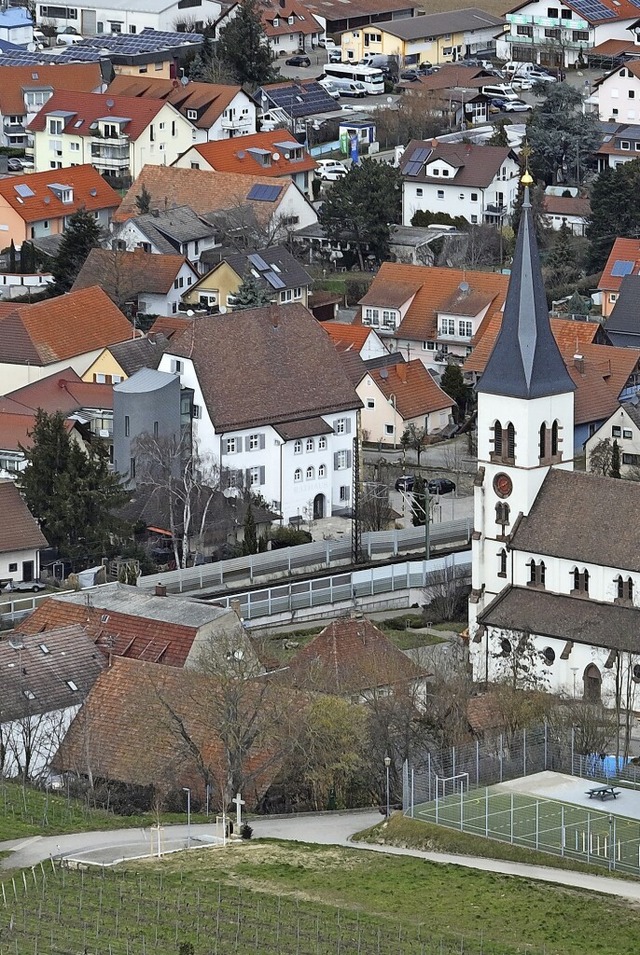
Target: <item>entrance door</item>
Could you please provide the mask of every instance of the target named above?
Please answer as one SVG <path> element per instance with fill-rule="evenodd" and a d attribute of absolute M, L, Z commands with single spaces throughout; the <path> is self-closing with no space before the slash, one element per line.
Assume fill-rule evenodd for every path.
<path fill-rule="evenodd" d="M 323 494 L 319 494 L 314 498 L 313 507 L 313 516 L 314 520 L 322 519 L 324 516 L 325 498 Z"/>
<path fill-rule="evenodd" d="M 34 578 L 34 561 L 22 561 L 22 580 L 26 582 L 31 582 Z"/>
<path fill-rule="evenodd" d="M 584 675 L 584 701 L 590 703 L 601 703 L 601 688 L 602 680 L 600 672 L 596 665 L 590 663 L 585 670 Z"/>

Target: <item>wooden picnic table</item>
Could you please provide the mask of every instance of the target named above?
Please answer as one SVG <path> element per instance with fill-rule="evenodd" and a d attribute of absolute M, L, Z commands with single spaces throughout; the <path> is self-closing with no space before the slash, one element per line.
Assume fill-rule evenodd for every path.
<path fill-rule="evenodd" d="M 619 790 L 616 790 L 614 786 L 607 785 L 603 786 L 595 787 L 587 791 L 588 798 L 598 798 L 602 801 L 610 797 L 616 799 L 620 792 Z"/>

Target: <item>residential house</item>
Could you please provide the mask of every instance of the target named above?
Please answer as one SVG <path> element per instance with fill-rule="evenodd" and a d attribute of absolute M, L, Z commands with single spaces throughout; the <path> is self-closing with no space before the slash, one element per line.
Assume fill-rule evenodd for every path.
<path fill-rule="evenodd" d="M 555 230 L 559 230 L 564 226 L 570 230 L 573 235 L 584 236 L 586 228 L 591 212 L 589 197 L 578 196 L 577 190 L 571 190 L 575 195 L 566 196 L 562 194 L 566 191 L 560 187 L 548 187 L 543 198 L 543 211 L 550 226 Z"/>
<path fill-rule="evenodd" d="M 217 641 L 221 644 L 250 651 L 247 639 L 237 614 L 232 610 L 183 596 L 167 595 L 164 587 L 158 587 L 152 592 L 146 592 L 138 587 L 112 582 L 90 590 L 90 603 L 86 593 L 74 592 L 53 595 L 42 602 L 20 625 L 21 634 L 43 634 L 61 627 L 81 624 L 93 639 L 96 647 L 108 658 L 121 657 L 131 661 L 145 661 L 164 664 L 168 668 L 198 668 L 201 654 L 206 654 Z"/>
<path fill-rule="evenodd" d="M 635 121 L 640 121 L 640 61 L 635 59 L 629 59 L 594 84 L 597 91 L 598 112 L 600 120 L 607 122 L 615 122 L 633 125 Z M 637 51 L 640 55 L 640 44 Z"/>
<path fill-rule="evenodd" d="M 6 394 L 22 386 L 54 374 L 70 367 L 81 377 L 106 346 L 133 337 L 132 325 L 99 287 L 93 287 L 29 305 L 25 304 L 6 305 L 0 313 L 0 392 Z"/>
<path fill-rule="evenodd" d="M 274 57 L 283 56 L 314 49 L 324 31 L 320 23 L 300 0 L 265 0 L 260 11 L 265 34 Z"/>
<path fill-rule="evenodd" d="M 640 348 L 640 274 L 628 274 L 622 278 L 615 304 L 606 322 L 606 334 L 614 345 L 622 347 Z"/>
<path fill-rule="evenodd" d="M 512 214 L 518 187 L 519 166 L 517 154 L 509 147 L 487 146 L 465 143 L 448 143 L 412 140 L 405 149 L 400 166 L 402 178 L 402 225 L 409 226 L 416 212 L 426 210 L 437 213 L 439 210 L 451 216 L 463 216 L 472 224 L 491 223 L 501 225 Z"/>
<path fill-rule="evenodd" d="M 0 585 L 5 586 L 12 581 L 16 582 L 38 580 L 40 573 L 39 551 L 47 547 L 48 543 L 37 522 L 31 513 L 13 481 L 0 479 L 0 512 L 3 518 L 0 524 Z"/>
<path fill-rule="evenodd" d="M 225 240 L 229 245 L 246 248 L 266 246 L 305 226 L 317 222 L 317 216 L 311 204 L 292 182 L 263 177 L 159 166 L 146 166 L 124 197 L 114 217 L 116 223 L 126 222 L 138 213 L 136 199 L 144 187 L 149 193 L 151 212 L 169 209 L 169 198 L 177 206 L 188 206 L 198 215 L 216 224 L 225 231 Z"/>
<path fill-rule="evenodd" d="M 308 513 L 318 519 L 348 505 L 351 497 L 353 448 L 360 402 L 331 341 L 310 313 L 300 303 L 246 310 L 194 320 L 182 335 L 174 337 L 159 366 L 159 370 L 180 375 L 182 385 L 194 390 L 193 431 L 201 452 L 212 456 L 232 485 L 258 491 L 274 511 L 282 513 L 285 522 Z M 251 374 L 237 374 L 241 367 L 251 368 Z"/>
<path fill-rule="evenodd" d="M 357 62 L 367 54 L 382 54 L 396 56 L 404 66 L 421 63 L 438 64 L 453 62 L 481 51 L 495 50 L 495 37 L 503 32 L 505 20 L 478 8 L 466 8 L 442 13 L 435 13 L 409 18 L 383 21 L 345 32 L 341 36 L 342 59 Z"/>
<path fill-rule="evenodd" d="M 0 771 L 5 779 L 18 776 L 31 780 L 46 779 L 51 762 L 71 723 L 98 677 L 108 664 L 81 624 L 52 629 L 44 636 L 37 634 L 27 635 L 17 630 L 0 642 L 0 731 L 4 745 L 0 749 Z"/>
<path fill-rule="evenodd" d="M 628 24 L 625 31 L 629 33 L 628 39 L 610 39 L 596 45 L 589 53 L 588 62 L 590 67 L 597 69 L 609 71 L 627 60 L 638 56 L 640 49 L 640 39 L 636 31 L 639 25 L 640 21 L 636 21 Z"/>
<path fill-rule="evenodd" d="M 21 6 L 5 6 L 0 11 L 0 40 L 25 48 L 33 42 L 33 20 L 28 8 Z"/>
<path fill-rule="evenodd" d="M 195 268 L 181 255 L 157 255 L 138 249 L 132 252 L 96 248 L 91 250 L 75 280 L 72 291 L 97 286 L 103 289 L 120 309 L 126 310 L 133 315 L 169 315 L 177 313 L 182 294 L 199 278 Z"/>
<path fill-rule="evenodd" d="M 626 31 L 638 17 L 638 8 L 629 0 L 599 0 L 595 4 L 585 0 L 570 0 L 551 6 L 544 0 L 526 0 L 506 13 L 508 31 L 497 43 L 496 52 L 500 59 L 532 61 L 548 67 L 565 68 L 586 59 L 594 48 L 608 40 L 623 38 Z"/>
<path fill-rule="evenodd" d="M 452 423 L 456 402 L 441 389 L 420 359 L 414 359 L 408 362 L 403 361 L 377 368 L 368 367 L 356 390 L 363 404 L 361 415 L 362 433 L 368 435 L 367 440 L 386 445 L 398 445 L 405 430 L 412 426 L 430 436 L 442 432 Z"/>
<path fill-rule="evenodd" d="M 299 302 L 307 308 L 312 278 L 299 262 L 283 246 L 272 246 L 266 249 L 226 254 L 223 260 L 181 295 L 185 307 L 206 309 L 210 313 L 225 312 L 233 309 L 235 296 L 245 278 L 253 277 L 261 289 L 270 293 L 273 304 L 285 304 L 289 302 Z"/>
<path fill-rule="evenodd" d="M 494 82 L 495 78 L 483 68 L 466 66 L 463 62 L 445 65 L 429 76 L 420 76 L 417 81 L 401 81 L 399 85 L 404 89 L 403 95 L 417 98 L 424 102 L 425 108 L 431 115 L 439 115 L 449 120 L 451 126 L 464 128 L 466 124 L 486 123 L 489 119 L 489 98 L 482 91 L 483 87 Z"/>
<path fill-rule="evenodd" d="M 588 439 L 585 445 L 587 470 L 596 470 L 591 461 L 591 455 L 602 441 L 607 441 L 612 448 L 616 441 L 620 450 L 620 471 L 623 478 L 638 475 L 640 466 L 640 409 L 638 399 L 634 398 L 620 405 L 611 415 Z"/>
<path fill-rule="evenodd" d="M 201 0 L 189 10 L 188 15 L 184 13 L 184 4 L 180 7 L 180 0 L 161 0 L 151 7 L 142 0 L 86 0 L 72 0 L 64 7 L 56 7 L 36 0 L 36 16 L 38 23 L 45 19 L 53 22 L 59 32 L 71 26 L 83 36 L 90 37 L 96 36 L 108 38 L 109 34 L 133 36 L 137 41 L 140 34 L 153 31 L 162 33 L 168 24 L 175 25 L 177 30 L 181 18 L 185 18 L 184 24 L 201 31 L 208 22 L 217 20 L 221 12 L 221 3 L 216 0 Z"/>
<path fill-rule="evenodd" d="M 169 207 L 165 210 L 154 208 L 152 212 L 134 215 L 113 231 L 110 241 L 111 248 L 128 251 L 143 250 L 148 253 L 173 255 L 178 252 L 201 271 L 207 270 L 200 261 L 203 254 L 209 250 L 219 248 L 221 239 L 219 226 L 196 214 L 189 206 Z"/>
<path fill-rule="evenodd" d="M 383 263 L 366 294 L 360 302 L 362 325 L 375 329 L 385 340 L 390 340 L 408 361 L 417 357 L 429 368 L 441 371 L 451 359 L 461 363 L 471 351 L 473 339 L 482 325 L 502 310 L 507 286 L 507 276 L 497 273 Z"/>
<path fill-rule="evenodd" d="M 25 241 L 58 235 L 63 232 L 69 217 L 82 207 L 93 213 L 100 226 L 106 231 L 121 198 L 90 164 L 65 169 L 63 173 L 51 171 L 25 174 L 8 177 L 0 177 L 0 229 L 3 235 L 3 243 L 7 245 L 13 241 L 17 248 Z"/>
<path fill-rule="evenodd" d="M 297 651 L 282 675 L 283 680 L 305 690 L 346 697 L 354 702 L 361 702 L 397 693 L 406 695 L 413 700 L 417 711 L 424 705 L 426 693 L 426 672 L 396 647 L 372 621 L 360 615 L 334 620 L 307 644 Z"/>
<path fill-rule="evenodd" d="M 611 124 L 604 124 L 607 130 L 603 136 L 603 141 L 595 153 L 599 172 L 609 168 L 615 168 L 620 165 L 640 158 L 640 124 L 625 125 Z"/>
<path fill-rule="evenodd" d="M 191 81 L 177 84 L 171 79 L 158 79 L 145 76 L 128 76 L 120 74 L 114 78 L 107 91 L 112 96 L 136 96 L 146 98 L 160 99 L 169 102 L 195 127 L 196 133 L 195 141 L 202 142 L 224 140 L 256 133 L 256 105 L 252 98 L 239 86 L 215 84 Z"/>
<path fill-rule="evenodd" d="M 135 786 L 149 793 L 148 809 L 152 809 L 156 794 L 184 797 L 183 789 L 188 787 L 193 799 L 203 803 L 209 794 L 215 811 L 220 807 L 220 794 L 227 778 L 225 750 L 217 731 L 216 715 L 224 689 L 212 676 L 148 662 L 115 659 L 94 685 L 80 714 L 72 724 L 54 760 L 55 770 Z M 277 716 L 267 717 L 268 712 L 280 713 L 279 706 L 299 707 L 301 702 L 283 696 L 282 685 L 272 689 L 250 682 L 242 692 L 242 706 L 248 714 L 261 709 L 266 726 L 260 740 L 241 754 L 242 773 L 245 779 L 242 794 L 247 810 L 255 810 L 280 766 L 273 756 L 275 746 L 266 729 L 282 726 Z M 180 734 L 186 735 L 191 745 L 185 747 Z M 212 780 L 210 792 L 206 791 L 207 780 Z M 203 709 L 203 701 L 211 701 Z"/>
<path fill-rule="evenodd" d="M 112 97 L 107 94 L 87 94 L 56 91 L 27 127 L 33 135 L 33 154 L 36 171 L 90 163 L 102 174 L 117 180 L 136 177 L 147 162 L 169 165 L 192 143 L 194 130 L 192 124 L 169 103 L 136 97 Z"/>
<path fill-rule="evenodd" d="M 311 175 L 318 165 L 302 144 L 290 136 L 284 135 L 282 129 L 242 137 L 241 142 L 227 140 L 195 144 L 173 163 L 180 168 L 189 168 L 274 178 L 290 178 L 306 196 L 310 196 Z"/>
<path fill-rule="evenodd" d="M 335 114 L 337 109 L 335 101 L 317 80 L 300 81 L 296 80 L 288 80 L 262 87 L 253 95 L 259 107 L 260 126 L 263 130 L 280 128 L 280 138 L 286 140 L 286 127 L 294 134 L 304 133 L 308 142 L 308 124 L 316 121 L 314 117 L 326 118 L 326 114 Z"/>
<path fill-rule="evenodd" d="M 381 21 L 404 19 L 422 14 L 423 10 L 412 4 L 410 0 L 306 0 L 305 6 L 324 27 L 326 34 L 336 38 L 345 31 Z"/>
<path fill-rule="evenodd" d="M 633 688 L 638 657 L 638 587 L 640 532 L 637 522 L 628 518 L 640 508 L 640 484 L 574 472 L 574 383 L 551 331 L 527 184 L 500 334 L 476 390 L 478 395 L 478 473 L 474 482 L 475 516 L 472 550 L 472 591 L 469 604 L 469 649 L 474 679 L 491 682 L 506 676 L 514 660 L 529 652 L 535 677 L 549 692 L 573 697 L 578 687 L 585 702 L 634 708 L 633 699 L 621 702 L 619 691 L 622 673 Z"/>
<path fill-rule="evenodd" d="M 113 399 L 111 386 L 105 383 L 88 383 L 82 380 L 70 366 L 59 372 L 33 382 L 8 394 L 5 398 L 0 398 L 0 468 L 9 474 L 23 470 L 26 465 L 25 450 L 32 447 L 36 414 L 39 409 L 49 414 L 60 412 L 66 417 L 66 426 L 73 439 L 84 449 L 98 438 L 105 443 L 112 459 Z"/>
<path fill-rule="evenodd" d="M 130 377 L 142 368 L 156 369 L 163 352 L 169 340 L 168 336 L 158 331 L 150 331 L 147 335 L 112 345 L 103 349 L 93 363 L 87 368 L 82 377 L 85 382 L 94 382 L 112 384 L 116 384 Z"/>
<path fill-rule="evenodd" d="M 104 87 L 100 63 L 79 63 L 49 65 L 45 64 L 4 67 L 0 65 L 0 145 L 16 148 L 25 148 L 27 140 L 26 127 L 48 100 L 56 88 L 88 93 L 101 91 Z M 11 8 L 19 11 L 25 8 Z"/>
<path fill-rule="evenodd" d="M 365 362 L 372 359 L 378 359 L 386 356 L 389 352 L 382 339 L 375 330 L 358 323 L 348 324 L 337 322 L 328 322 L 322 326 L 332 340 L 339 353 L 348 355 L 356 354 Z"/>
<path fill-rule="evenodd" d="M 618 299 L 622 281 L 627 276 L 640 274 L 640 239 L 616 238 L 599 281 L 597 292 L 602 314 L 606 319 L 610 316 Z"/>
<path fill-rule="evenodd" d="M 134 75 L 152 74 L 156 78 L 179 79 L 187 59 L 200 50 L 204 38 L 202 34 L 189 31 L 169 32 L 165 30 L 146 27 L 140 32 L 119 32 L 97 31 L 96 36 L 86 36 L 81 42 L 59 49 L 55 56 L 56 62 L 93 62 L 107 58 L 115 74 Z M 110 70 L 107 79 L 112 79 Z M 97 28 L 102 21 L 97 21 Z"/>

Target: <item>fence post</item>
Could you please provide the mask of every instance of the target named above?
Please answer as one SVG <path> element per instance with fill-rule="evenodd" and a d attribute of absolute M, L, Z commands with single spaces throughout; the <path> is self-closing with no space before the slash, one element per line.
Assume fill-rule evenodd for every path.
<path fill-rule="evenodd" d="M 485 790 L 485 837 L 488 838 L 489 836 L 489 796 L 488 787 Z"/>
<path fill-rule="evenodd" d="M 476 786 L 479 786 L 479 741 L 477 738 L 476 743 Z"/>
<path fill-rule="evenodd" d="M 616 819 L 614 815 L 612 818 L 612 828 L 610 825 L 610 842 L 609 865 L 609 871 L 616 869 Z"/>
<path fill-rule="evenodd" d="M 587 862 L 589 863 L 590 859 L 591 845 L 591 838 L 590 817 L 590 813 L 588 810 L 587 815 Z"/>
<path fill-rule="evenodd" d="M 571 775 L 575 775 L 574 762 L 574 755 L 575 733 L 575 729 L 572 725 L 571 732 Z M 581 775 L 581 773 L 578 774 Z"/>
<path fill-rule="evenodd" d="M 252 584 L 253 581 L 253 555 L 249 555 L 249 579 Z M 289 556 L 289 574 L 290 572 L 290 554 Z"/>
<path fill-rule="evenodd" d="M 432 797 L 431 788 L 431 755 L 429 751 L 428 756 L 428 789 L 429 803 Z"/>
<path fill-rule="evenodd" d="M 510 843 L 513 844 L 514 832 L 514 796 L 512 791 L 510 797 Z"/>
<path fill-rule="evenodd" d="M 455 776 L 456 774 L 456 753 L 455 746 L 453 746 L 452 749 L 452 775 Z"/>
<path fill-rule="evenodd" d="M 464 795 L 464 783 L 461 779 L 460 794 L 460 831 L 464 831 Z"/>
<path fill-rule="evenodd" d="M 526 766 L 527 758 L 526 760 L 527 754 L 526 743 L 527 739 L 526 732 L 526 726 L 523 730 L 523 776 L 526 776 L 527 772 Z"/>
<path fill-rule="evenodd" d="M 410 814 L 411 818 L 414 818 L 414 802 L 415 780 L 415 770 L 413 765 L 411 769 L 411 774 L 410 807 Z"/>
<path fill-rule="evenodd" d="M 438 778 L 436 775 L 436 786 L 435 809 L 435 821 L 437 825 L 439 821 L 439 788 L 437 784 Z"/>
<path fill-rule="evenodd" d="M 539 845 L 539 801 L 540 800 L 536 799 L 535 808 L 536 808 L 535 817 L 535 848 L 538 849 Z"/>
<path fill-rule="evenodd" d="M 548 768 L 548 725 L 546 717 L 544 723 L 544 767 L 546 771 Z"/>
<path fill-rule="evenodd" d="M 499 781 L 503 783 L 503 736 L 504 735 L 500 734 L 499 741 L 499 757 L 500 777 Z"/>

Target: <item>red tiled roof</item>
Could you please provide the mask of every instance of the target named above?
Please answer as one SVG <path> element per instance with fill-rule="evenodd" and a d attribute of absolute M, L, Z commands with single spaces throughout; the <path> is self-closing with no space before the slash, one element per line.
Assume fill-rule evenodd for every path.
<path fill-rule="evenodd" d="M 395 395 L 395 407 L 404 420 L 410 419 L 440 410 L 451 409 L 456 403 L 437 384 L 420 359 L 414 359 L 410 361 L 369 370 L 370 375 L 387 399 Z"/>
<path fill-rule="evenodd" d="M 274 177 L 290 176 L 300 172 L 309 171 L 317 168 L 317 162 L 303 148 L 303 158 L 299 160 L 286 159 L 288 151 L 279 144 L 291 142 L 291 135 L 285 130 L 278 129 L 270 132 L 262 132 L 226 140 L 213 141 L 194 145 L 189 151 L 191 155 L 196 152 L 214 169 L 221 172 L 227 172 Z M 268 150 L 271 154 L 270 165 L 265 168 L 251 152 L 251 149 Z"/>
<path fill-rule="evenodd" d="M 333 322 L 323 324 L 323 328 L 329 335 L 338 351 L 353 351 L 360 352 L 372 331 L 371 329 L 360 324 L 349 324 Z"/>
<path fill-rule="evenodd" d="M 68 216 L 82 207 L 90 211 L 117 209 L 121 198 L 91 165 L 85 165 L 3 178 L 0 177 L 0 196 L 26 223 L 62 218 Z M 67 185 L 73 189 L 73 200 L 64 204 L 61 199 L 49 186 L 56 183 Z M 26 194 L 20 186 L 27 187 L 31 194 Z"/>
<path fill-rule="evenodd" d="M 55 374 L 34 382 L 8 394 L 5 398 L 16 403 L 21 407 L 30 411 L 41 409 L 50 414 L 58 411 L 68 413 L 84 408 L 112 409 L 113 405 L 113 385 L 83 381 L 71 367 L 69 367 Z M 4 410 L 1 403 L 0 410 Z"/>
<path fill-rule="evenodd" d="M 546 214 L 552 215 L 588 217 L 591 212 L 590 202 L 588 198 L 584 197 L 567 197 L 551 195 L 545 195 L 543 201 L 544 210 Z"/>
<path fill-rule="evenodd" d="M 633 52 L 637 47 L 632 39 L 608 39 L 589 50 L 589 56 L 615 56 L 623 54 L 627 52 Z M 599 80 L 593 85 L 597 85 L 603 81 Z"/>
<path fill-rule="evenodd" d="M 593 343 L 601 327 L 599 323 L 593 322 L 582 322 L 553 317 L 551 321 L 551 326 L 557 342 L 562 353 L 573 355 L 585 345 Z M 472 342 L 473 346 L 473 352 L 467 359 L 464 366 L 464 371 L 479 374 L 483 372 L 496 340 L 502 323 L 502 313 L 498 312 L 492 315 L 490 321 L 482 325 Z"/>
<path fill-rule="evenodd" d="M 313 15 L 309 12 L 308 8 L 295 0 L 283 0 L 283 2 L 264 3 L 261 12 L 262 20 L 266 35 L 270 37 L 300 33 L 307 35 L 322 32 L 322 28 Z M 294 24 L 289 24 L 288 19 L 292 15 L 295 19 Z M 274 19 L 278 19 L 278 25 L 274 26 Z"/>
<path fill-rule="evenodd" d="M 29 305 L 16 305 L 13 313 L 7 316 L 0 315 L 0 361 L 19 364 L 31 362 L 41 366 L 61 361 L 131 338 L 133 326 L 100 288 L 92 287 Z"/>
<path fill-rule="evenodd" d="M 149 336 L 160 334 L 164 335 L 168 340 L 172 339 L 174 335 L 181 333 L 190 327 L 192 319 L 175 316 L 161 316 L 155 320 L 149 332 Z"/>
<path fill-rule="evenodd" d="M 5 66 L 0 65 L 0 113 L 5 117 L 12 115 L 25 115 L 24 94 L 25 89 L 44 88 L 90 93 L 101 88 L 102 82 L 100 63 L 40 64 L 21 66 L 17 65 Z"/>
<path fill-rule="evenodd" d="M 0 409 L 0 449 L 7 451 L 19 452 L 21 448 L 30 448 L 33 444 L 33 431 L 35 424 L 35 413 L 29 414 L 21 414 L 5 410 L 5 404 L 3 399 Z M 69 433 L 76 423 L 72 420 L 67 420 L 64 426 Z"/>
<path fill-rule="evenodd" d="M 35 519 L 32 515 L 14 483 L 10 481 L 0 481 L 0 514 L 2 518 L 0 522 L 0 553 L 38 549 L 47 547 L 48 543 Z"/>
<path fill-rule="evenodd" d="M 393 263 L 383 263 L 366 295 L 359 303 L 380 307 L 399 307 L 414 293 L 413 299 L 400 326 L 395 335 L 397 339 L 424 341 L 437 339 L 437 317 L 445 304 L 450 302 L 463 281 L 469 286 L 467 295 L 481 294 L 490 302 L 485 321 L 488 316 L 501 314 L 508 285 L 508 276 L 495 272 L 468 271 Z"/>
<path fill-rule="evenodd" d="M 122 127 L 129 140 L 135 141 L 149 125 L 166 104 L 162 101 L 137 97 L 114 96 L 103 94 L 56 91 L 42 108 L 29 125 L 28 129 L 35 132 L 45 130 L 47 121 L 47 115 L 55 111 L 62 111 L 70 113 L 70 117 L 64 117 L 64 133 L 71 133 L 75 136 L 95 136 L 95 129 L 90 128 L 93 123 L 100 119 L 115 117 L 128 120 Z"/>
<path fill-rule="evenodd" d="M 145 292 L 151 294 L 166 294 L 173 288 L 173 284 L 181 268 L 186 264 L 193 273 L 194 281 L 199 275 L 183 255 L 153 254 L 138 248 L 132 251 L 115 251 L 110 249 L 94 248 L 90 252 L 75 280 L 72 291 L 99 285 L 114 301 L 123 303 L 127 300 Z"/>
<path fill-rule="evenodd" d="M 216 84 L 190 81 L 186 86 L 174 79 L 160 79 L 120 74 L 115 77 L 108 88 L 107 93 L 111 95 L 133 96 L 154 99 L 160 99 L 170 103 L 186 117 L 187 110 L 197 110 L 198 118 L 189 120 L 198 128 L 209 129 L 239 93 L 243 92 L 240 86 Z"/>
<path fill-rule="evenodd" d="M 608 291 L 619 291 L 623 276 L 611 274 L 617 261 L 631 263 L 632 269 L 625 274 L 640 274 L 640 239 L 616 238 L 612 249 L 599 282 L 598 289 Z"/>
<path fill-rule="evenodd" d="M 340 618 L 333 621 L 305 647 L 299 650 L 290 662 L 289 669 L 297 685 L 329 693 L 349 694 L 421 679 L 426 674 L 389 640 L 382 631 L 369 620 L 364 618 Z"/>

